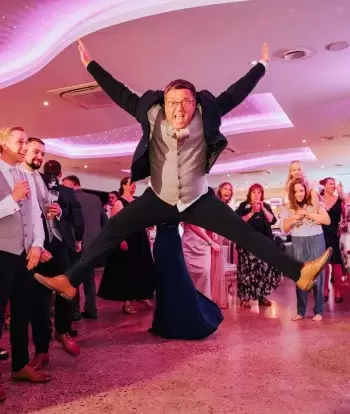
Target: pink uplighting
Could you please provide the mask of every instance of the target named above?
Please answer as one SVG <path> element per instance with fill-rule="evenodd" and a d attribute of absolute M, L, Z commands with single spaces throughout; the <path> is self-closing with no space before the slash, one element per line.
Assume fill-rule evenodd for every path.
<path fill-rule="evenodd" d="M 73 159 L 86 158 L 102 158 L 132 155 L 141 137 L 141 128 L 137 123 L 130 126 L 100 133 L 90 134 L 82 136 L 57 138 L 45 140 L 47 151 L 53 154 Z M 271 93 L 250 95 L 240 106 L 236 108 L 223 118 L 221 132 L 227 136 L 255 131 L 268 130 L 293 127 L 292 123 Z"/>
<path fill-rule="evenodd" d="M 79 38 L 102 29 L 139 18 L 172 11 L 208 5 L 246 1 L 249 0 L 170 0 L 166 1 L 160 0 L 148 0 L 147 4 L 142 0 L 117 1 L 107 0 L 62 0 L 58 1 L 48 0 L 42 0 L 39 7 L 28 2 L 21 2 L 18 15 L 12 16 L 13 2 L 1 1 L 0 23 L 6 27 L 5 39 L 0 44 L 0 59 L 2 63 L 0 67 L 0 89 L 9 86 L 25 79 L 39 71 L 68 46 Z"/>
<path fill-rule="evenodd" d="M 275 165 L 280 164 L 288 163 L 294 160 L 299 160 L 305 162 L 317 161 L 316 157 L 309 147 L 304 147 L 302 148 L 285 149 L 283 150 L 270 152 L 260 153 L 258 157 L 253 155 L 238 157 L 232 162 L 218 163 L 214 165 L 210 173 L 211 174 L 222 174 L 222 173 L 239 171 L 250 170 L 257 167 L 262 167 L 275 164 Z"/>

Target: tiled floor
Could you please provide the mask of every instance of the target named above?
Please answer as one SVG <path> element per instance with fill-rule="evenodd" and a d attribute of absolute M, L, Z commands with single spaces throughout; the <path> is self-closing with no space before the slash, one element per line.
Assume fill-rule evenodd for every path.
<path fill-rule="evenodd" d="M 75 324 L 79 330 L 79 343 L 82 349 L 81 355 L 75 358 L 65 354 L 57 343 L 52 345 L 50 371 L 54 376 L 51 383 L 43 385 L 13 384 L 9 378 L 9 364 L 3 366 L 6 372 L 2 379 L 8 395 L 6 403 L 0 406 L 0 413 L 66 413 L 153 413 L 182 413 L 187 414 L 206 413 L 270 413 L 287 414 L 291 413 L 343 414 L 350 413 L 350 332 L 349 293 L 342 305 L 334 305 L 332 301 L 326 307 L 324 322 L 318 323 L 309 319 L 294 323 L 289 319 L 295 313 L 295 293 L 293 284 L 287 280 L 272 296 L 274 306 L 260 310 L 255 305 L 251 310 L 235 308 L 225 313 L 225 320 L 217 333 L 208 339 L 200 342 L 167 341 L 154 337 L 146 333 L 151 321 L 151 312 L 141 309 L 138 316 L 127 317 L 121 314 L 116 304 L 99 301 L 100 316 L 98 321 L 85 321 Z M 312 314 L 312 301 L 310 297 L 310 314 Z M 7 346 L 8 337 L 6 333 L 4 340 Z"/>

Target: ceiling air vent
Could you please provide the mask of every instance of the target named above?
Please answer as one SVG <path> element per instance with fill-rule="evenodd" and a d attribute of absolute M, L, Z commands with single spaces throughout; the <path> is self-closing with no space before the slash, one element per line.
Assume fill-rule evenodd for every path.
<path fill-rule="evenodd" d="M 334 140 L 334 136 L 324 136 L 320 139 L 323 141 L 330 141 Z"/>
<path fill-rule="evenodd" d="M 245 171 L 238 173 L 243 176 L 252 175 L 256 176 L 259 175 L 259 176 L 264 175 L 269 175 L 270 173 L 269 171 L 265 170 L 257 170 L 253 171 Z"/>
<path fill-rule="evenodd" d="M 92 82 L 90 83 L 81 85 L 77 85 L 48 91 L 48 93 L 54 94 L 58 96 L 64 100 L 71 102 L 85 109 L 95 109 L 107 107 L 115 105 L 113 101 L 109 98 L 96 82 Z"/>

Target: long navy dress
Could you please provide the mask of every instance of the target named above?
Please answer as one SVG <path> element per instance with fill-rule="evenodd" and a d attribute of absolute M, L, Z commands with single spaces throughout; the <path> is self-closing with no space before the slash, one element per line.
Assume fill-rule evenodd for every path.
<path fill-rule="evenodd" d="M 223 319 L 222 313 L 218 306 L 195 289 L 187 269 L 182 250 L 181 238 L 178 229 L 178 223 L 168 223 L 157 226 L 157 234 L 153 250 L 156 269 L 156 307 L 152 327 L 149 331 L 157 335 L 170 339 L 185 339 L 190 340 L 203 339 L 214 333 L 218 328 Z"/>

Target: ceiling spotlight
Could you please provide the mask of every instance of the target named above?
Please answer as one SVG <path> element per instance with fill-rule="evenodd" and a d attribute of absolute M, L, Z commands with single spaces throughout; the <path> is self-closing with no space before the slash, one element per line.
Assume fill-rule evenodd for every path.
<path fill-rule="evenodd" d="M 88 165 L 84 165 L 84 168 L 87 169 L 88 167 Z"/>
<path fill-rule="evenodd" d="M 324 165 L 321 165 L 321 168 L 324 168 Z"/>
<path fill-rule="evenodd" d="M 227 177 L 230 177 L 230 174 L 227 174 Z"/>
<path fill-rule="evenodd" d="M 48 101 L 44 101 L 43 104 L 45 106 L 49 106 L 49 102 Z"/>
<path fill-rule="evenodd" d="M 302 143 L 305 143 L 308 142 L 304 139 L 303 141 L 302 139 Z"/>

